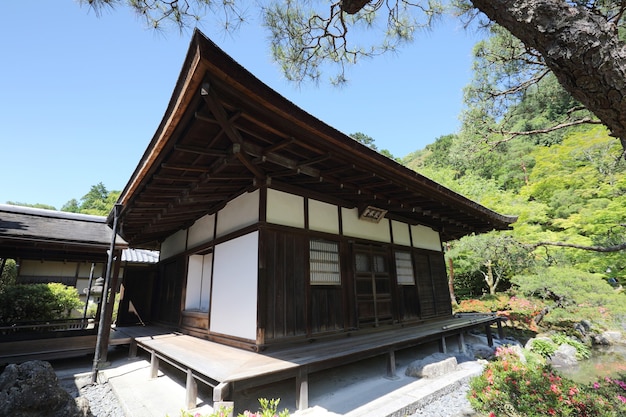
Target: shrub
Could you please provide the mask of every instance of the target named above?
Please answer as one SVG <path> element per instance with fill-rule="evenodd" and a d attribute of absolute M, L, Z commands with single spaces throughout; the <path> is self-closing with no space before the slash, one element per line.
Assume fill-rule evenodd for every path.
<path fill-rule="evenodd" d="M 537 274 L 512 277 L 512 281 L 521 293 L 528 297 L 537 297 L 542 299 L 551 307 L 550 313 L 543 318 L 546 325 L 567 328 L 576 323 L 583 317 L 606 328 L 612 328 L 620 324 L 626 315 L 626 305 L 623 301 L 623 294 L 617 292 L 604 280 L 602 275 L 587 273 L 573 268 L 561 267 L 551 267 L 540 270 Z"/>
<path fill-rule="evenodd" d="M 290 412 L 286 409 L 278 413 L 278 405 L 281 399 L 273 399 L 269 400 L 264 398 L 258 398 L 261 408 L 258 412 L 251 412 L 247 410 L 242 413 L 238 414 L 238 417 L 289 417 Z M 221 417 L 230 415 L 233 409 L 221 407 L 219 409 L 208 415 L 201 415 L 200 413 L 194 414 L 187 411 L 181 411 L 181 417 Z"/>
<path fill-rule="evenodd" d="M 561 333 L 556 333 L 550 337 L 557 345 L 567 344 L 574 347 L 576 350 L 576 355 L 578 360 L 590 358 L 591 354 L 591 350 L 588 346 L 581 342 L 577 340 L 567 336 Z"/>
<path fill-rule="evenodd" d="M 59 283 L 49 283 L 47 284 L 20 284 L 7 287 L 4 292 L 0 293 L 0 326 L 7 326 L 21 322 L 42 322 L 70 317 L 72 310 L 82 306 L 76 287 L 69 287 Z"/>
<path fill-rule="evenodd" d="M 545 358 L 549 358 L 555 353 L 559 346 L 550 339 L 533 339 L 530 345 L 530 350 L 540 355 Z"/>
<path fill-rule="evenodd" d="M 626 411 L 626 398 L 624 394 L 625 383 L 620 381 L 606 380 L 603 384 L 597 383 L 592 386 L 579 386 L 569 379 L 562 377 L 548 365 L 530 359 L 525 363 L 510 348 L 499 348 L 496 353 L 496 360 L 488 364 L 483 373 L 470 381 L 469 402 L 478 411 L 488 413 L 490 417 L 503 416 L 525 416 L 532 417 L 547 416 L 610 417 L 623 415 Z"/>

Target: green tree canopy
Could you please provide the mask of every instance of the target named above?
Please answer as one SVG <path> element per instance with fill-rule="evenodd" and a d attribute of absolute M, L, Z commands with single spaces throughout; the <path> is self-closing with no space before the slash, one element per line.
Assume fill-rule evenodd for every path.
<path fill-rule="evenodd" d="M 120 195 L 120 191 L 108 191 L 102 182 L 92 186 L 88 193 L 83 196 L 78 202 L 76 199 L 71 199 L 63 206 L 61 210 L 71 212 L 104 216 L 108 215 Z"/>

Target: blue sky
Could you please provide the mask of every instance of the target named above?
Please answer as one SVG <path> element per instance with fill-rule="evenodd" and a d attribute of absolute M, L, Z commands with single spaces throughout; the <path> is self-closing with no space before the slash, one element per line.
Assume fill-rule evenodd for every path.
<path fill-rule="evenodd" d="M 151 31 L 128 9 L 122 7 L 99 16 L 72 1 L 47 1 L 24 0 L 3 3 L 3 22 L 0 27 L 0 141 L 2 145 L 0 169 L 0 202 L 43 203 L 59 208 L 72 198 L 79 199 L 100 181 L 110 190 L 123 189 L 160 122 L 177 79 L 191 36 L 191 31 L 182 34 L 175 29 L 162 33 Z M 203 25 L 201 30 L 237 61 L 263 81 L 306 111 L 346 134 L 362 132 L 374 138 L 378 147 L 402 157 L 431 143 L 439 136 L 458 131 L 462 102 L 462 89 L 471 79 L 471 50 L 478 37 L 464 31 L 456 20 L 438 24 L 434 31 L 417 34 L 414 43 L 401 49 L 399 53 L 364 61 L 348 69 L 349 84 L 339 89 L 328 84 L 295 86 L 283 78 L 277 65 L 271 61 L 266 33 L 252 23 L 231 36 Z"/>

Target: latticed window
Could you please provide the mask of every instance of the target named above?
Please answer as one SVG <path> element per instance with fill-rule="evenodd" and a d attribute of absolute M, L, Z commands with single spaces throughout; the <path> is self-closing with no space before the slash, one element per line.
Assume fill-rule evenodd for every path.
<path fill-rule="evenodd" d="M 341 281 L 339 257 L 339 246 L 337 242 L 321 240 L 311 240 L 309 257 L 310 261 L 310 283 L 313 285 L 340 285 Z"/>
<path fill-rule="evenodd" d="M 395 259 L 397 275 L 397 283 L 401 285 L 414 285 L 415 281 L 412 261 L 410 252 L 395 252 Z"/>

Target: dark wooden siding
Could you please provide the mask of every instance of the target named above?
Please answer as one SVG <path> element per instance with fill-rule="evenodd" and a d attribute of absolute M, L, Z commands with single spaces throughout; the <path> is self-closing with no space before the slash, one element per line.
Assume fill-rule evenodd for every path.
<path fill-rule="evenodd" d="M 180 316 L 182 308 L 182 296 L 186 265 L 184 257 L 178 257 L 172 260 L 166 261 L 160 264 L 159 273 L 155 283 L 155 298 L 152 304 L 153 308 L 153 317 L 156 321 L 177 326 L 180 322 Z"/>
<path fill-rule="evenodd" d="M 122 284 L 124 288 L 123 296 L 120 300 L 117 319 L 117 324 L 121 326 L 137 324 L 141 322 L 148 323 L 152 321 L 151 311 L 152 311 L 151 300 L 156 272 L 156 268 L 152 266 L 146 267 L 140 267 L 126 266 L 124 269 L 124 275 Z M 136 314 L 132 311 L 136 311 Z"/>
<path fill-rule="evenodd" d="M 416 276 L 420 307 L 420 317 L 425 318 L 434 317 L 436 314 L 436 310 L 434 294 L 434 287 L 431 272 L 429 258 L 428 254 L 424 253 L 414 253 L 414 270 Z"/>
<path fill-rule="evenodd" d="M 436 252 L 420 252 L 414 253 L 414 261 L 421 314 L 421 318 L 429 318 L 443 316 L 448 316 L 452 313 L 451 304 L 444 259 L 442 253 Z"/>
<path fill-rule="evenodd" d="M 445 262 L 443 254 L 435 253 L 431 253 L 429 257 L 432 279 L 433 277 L 433 285 L 436 309 L 436 316 L 447 316 L 452 314 L 451 302 L 447 276 L 446 271 Z"/>
<path fill-rule="evenodd" d="M 343 310 L 344 305 L 343 301 L 342 286 L 312 286 L 311 291 L 311 334 L 321 333 L 342 330 L 344 321 Z"/>
<path fill-rule="evenodd" d="M 268 229 L 261 230 L 261 269 L 259 309 L 260 313 L 259 326 L 264 329 L 265 343 L 274 343 L 286 338 L 299 338 L 308 337 L 321 333 L 333 332 L 343 329 L 345 304 L 343 286 L 325 285 L 309 286 L 309 247 L 310 235 L 283 229 Z"/>
<path fill-rule="evenodd" d="M 403 322 L 421 318 L 420 317 L 420 302 L 418 294 L 417 285 L 398 285 L 398 312 L 400 321 Z"/>
<path fill-rule="evenodd" d="M 262 271 L 263 279 L 259 291 L 260 297 L 264 297 L 259 303 L 261 310 L 260 326 L 265 328 L 265 340 L 268 342 L 287 337 L 302 336 L 306 335 L 307 278 L 308 240 L 305 235 L 288 233 L 283 231 L 271 230 L 262 230 L 261 236 L 262 244 L 261 256 L 264 258 L 261 263 L 264 267 Z"/>

